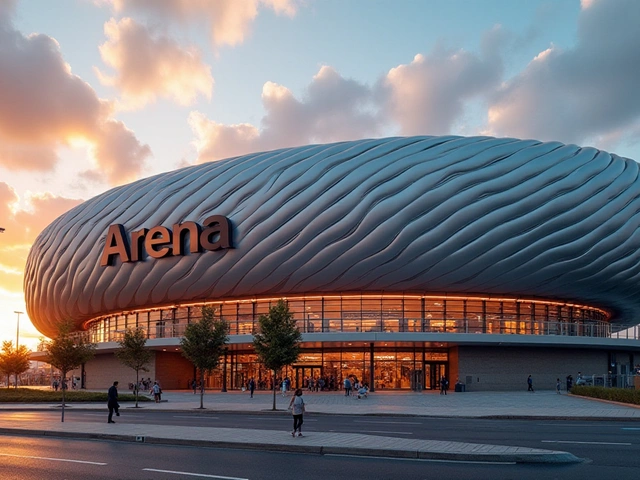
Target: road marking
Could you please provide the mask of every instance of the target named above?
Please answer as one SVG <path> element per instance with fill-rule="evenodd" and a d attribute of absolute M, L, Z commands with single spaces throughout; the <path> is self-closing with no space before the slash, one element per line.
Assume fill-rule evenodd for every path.
<path fill-rule="evenodd" d="M 198 418 L 215 419 L 219 419 L 219 417 L 216 417 L 204 415 L 175 415 L 172 417 L 177 418 Z"/>
<path fill-rule="evenodd" d="M 283 420 L 283 417 L 276 418 L 260 416 L 248 416 L 244 418 L 253 419 L 267 420 L 280 422 Z M 310 419 L 304 418 L 304 422 L 316 422 L 319 420 L 315 419 Z M 291 418 L 290 414 L 289 416 L 285 417 L 284 418 Z M 309 414 L 309 412 L 306 413 Z"/>
<path fill-rule="evenodd" d="M 202 474 L 186 472 L 165 470 L 148 468 L 144 468 L 143 471 L 146 471 L 162 473 L 167 473 L 179 475 L 192 476 L 209 478 L 213 478 L 227 480 L 250 480 L 245 478 L 235 477 L 222 476 L 206 474 Z"/>
<path fill-rule="evenodd" d="M 334 433 L 352 433 L 357 434 L 378 433 L 388 434 L 409 435 L 413 435 L 413 433 L 409 432 L 404 432 L 382 431 L 371 431 L 359 430 L 356 432 L 347 432 L 335 430 L 329 430 L 329 432 Z"/>
<path fill-rule="evenodd" d="M 394 424 L 415 425 L 422 425 L 422 422 L 415 422 L 393 421 L 371 421 L 367 420 L 363 421 L 358 420 L 354 420 L 353 423 L 362 423 L 383 424 Z"/>
<path fill-rule="evenodd" d="M 130 414 L 126 411 L 126 417 L 129 418 L 138 418 L 147 417 L 147 415 L 141 414 L 143 415 L 137 414 Z M 82 415 L 86 416 L 103 417 L 105 416 L 105 413 L 83 413 Z"/>
<path fill-rule="evenodd" d="M 600 423 L 584 424 L 574 424 L 568 423 L 570 424 L 543 423 L 539 423 L 536 425 L 543 426 L 551 426 L 572 427 L 592 427 L 596 426 L 599 427 L 603 426 L 608 427 L 615 427 L 615 425 L 601 425 Z"/>
<path fill-rule="evenodd" d="M 341 454 L 326 454 L 323 456 L 348 457 L 352 458 L 375 459 L 381 459 L 397 461 L 427 462 L 436 463 L 449 463 L 472 464 L 480 464 L 503 465 L 514 465 L 518 463 L 516 462 L 483 461 L 448 460 L 438 459 L 417 459 L 405 458 L 389 457 L 369 456 L 365 456 Z"/>
<path fill-rule="evenodd" d="M 605 445 L 620 445 L 629 446 L 633 443 L 603 442 L 597 442 L 575 441 L 570 441 L 546 440 L 542 440 L 541 443 L 547 443 L 570 444 L 582 444 Z"/>
<path fill-rule="evenodd" d="M 622 430 L 640 430 L 640 428 L 632 427 L 623 427 Z"/>
<path fill-rule="evenodd" d="M 104 466 L 108 464 L 107 463 L 87 461 L 68 459 L 55 458 L 47 457 L 43 457 L 24 455 L 20 455 L 0 453 L 0 456 L 22 458 L 56 461 L 65 462 L 87 464 Z"/>

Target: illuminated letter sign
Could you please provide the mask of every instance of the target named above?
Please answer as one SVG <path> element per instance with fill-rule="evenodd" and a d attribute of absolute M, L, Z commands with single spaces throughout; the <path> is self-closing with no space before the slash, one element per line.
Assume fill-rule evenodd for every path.
<path fill-rule="evenodd" d="M 135 262 L 143 259 L 143 251 L 150 257 L 158 259 L 163 257 L 184 255 L 183 246 L 188 233 L 188 252 L 193 253 L 199 253 L 202 249 L 212 251 L 223 249 L 233 248 L 231 242 L 231 226 L 228 218 L 220 215 L 215 215 L 206 218 L 203 223 L 204 228 L 195 222 L 189 221 L 173 225 L 172 229 L 162 226 L 157 226 L 150 229 L 145 228 L 132 232 L 128 239 L 123 225 L 117 224 L 111 225 L 107 232 L 104 249 L 101 257 L 100 266 L 106 266 L 113 265 L 114 256 L 119 256 L 121 262 Z"/>

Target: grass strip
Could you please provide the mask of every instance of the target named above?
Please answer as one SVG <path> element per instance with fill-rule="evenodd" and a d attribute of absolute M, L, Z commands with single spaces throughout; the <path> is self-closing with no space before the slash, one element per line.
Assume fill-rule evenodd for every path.
<path fill-rule="evenodd" d="M 35 403 L 62 402 L 62 391 L 32 389 L 30 388 L 4 388 L 0 390 L 0 403 Z M 100 392 L 77 390 L 67 390 L 65 394 L 65 403 L 84 402 L 107 402 L 107 392 Z M 135 402 L 135 395 L 131 394 L 120 394 L 118 398 L 118 402 Z M 150 401 L 150 398 L 141 393 L 138 398 L 138 402 L 143 402 Z"/>

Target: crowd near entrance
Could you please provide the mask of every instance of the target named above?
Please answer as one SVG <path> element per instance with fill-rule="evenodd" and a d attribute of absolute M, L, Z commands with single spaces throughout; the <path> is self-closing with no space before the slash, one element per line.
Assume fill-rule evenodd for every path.
<path fill-rule="evenodd" d="M 343 350 L 327 348 L 319 351 L 303 350 L 295 364 L 283 369 L 276 378 L 276 389 L 281 390 L 284 381 L 287 389 L 300 388 L 311 391 L 335 391 L 343 389 L 344 378 L 354 379 L 374 390 L 413 390 L 418 391 L 439 389 L 439 381 L 442 376 L 448 376 L 449 354 L 448 349 L 429 349 L 417 347 L 411 349 L 389 348 L 372 349 L 370 344 L 364 344 L 360 350 Z M 248 381 L 253 377 L 257 390 L 269 390 L 274 387 L 271 372 L 267 370 L 258 362 L 255 354 L 242 352 L 229 352 L 218 368 L 206 378 L 206 388 L 247 389 Z"/>

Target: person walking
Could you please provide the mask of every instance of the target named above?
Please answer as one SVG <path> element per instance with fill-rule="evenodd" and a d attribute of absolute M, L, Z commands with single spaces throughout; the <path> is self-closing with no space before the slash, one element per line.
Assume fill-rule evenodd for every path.
<path fill-rule="evenodd" d="M 344 384 L 345 396 L 349 396 L 351 391 L 351 383 L 349 378 L 348 377 L 344 379 Z"/>
<path fill-rule="evenodd" d="M 160 401 L 161 390 L 159 385 L 158 385 L 157 381 L 155 381 L 152 388 L 152 392 L 154 397 L 155 403 L 159 403 Z"/>
<path fill-rule="evenodd" d="M 561 383 L 559 378 L 557 378 L 556 387 L 557 394 L 561 395 Z"/>
<path fill-rule="evenodd" d="M 253 377 L 251 377 L 248 383 L 249 390 L 250 394 L 250 398 L 253 398 L 253 396 L 255 388 L 256 385 L 254 380 Z"/>
<path fill-rule="evenodd" d="M 441 396 L 442 394 L 447 395 L 448 383 L 448 381 L 445 376 L 442 376 L 440 380 L 440 384 L 441 388 L 440 392 Z"/>
<path fill-rule="evenodd" d="M 115 410 L 116 416 L 120 416 L 119 412 L 118 395 L 117 387 L 118 385 L 118 381 L 114 381 L 113 385 L 108 389 L 108 401 L 107 405 L 109 413 L 108 414 L 108 423 L 117 423 L 112 420 L 113 414 Z"/>
<path fill-rule="evenodd" d="M 533 382 L 532 377 L 533 376 L 529 375 L 527 380 L 528 388 L 527 392 L 528 391 L 534 392 L 533 386 Z"/>
<path fill-rule="evenodd" d="M 289 409 L 291 409 L 293 416 L 293 430 L 291 433 L 294 438 L 298 432 L 297 436 L 302 437 L 301 427 L 303 423 L 303 415 L 305 411 L 305 403 L 302 397 L 303 393 L 302 388 L 297 388 L 295 393 L 290 402 Z"/>

